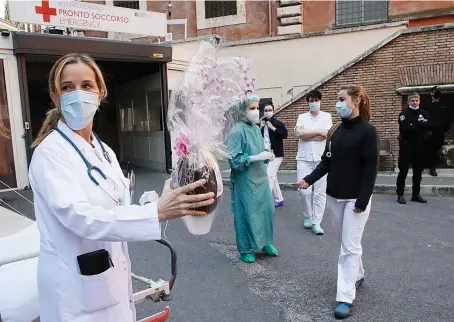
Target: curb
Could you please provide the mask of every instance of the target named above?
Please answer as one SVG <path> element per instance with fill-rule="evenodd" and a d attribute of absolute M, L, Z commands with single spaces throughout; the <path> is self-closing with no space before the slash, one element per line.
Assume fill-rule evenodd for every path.
<path fill-rule="evenodd" d="M 421 185 L 421 195 L 425 196 L 440 197 L 454 197 L 454 186 L 432 185 Z M 396 195 L 396 185 L 376 184 L 374 190 L 374 194 L 389 194 Z M 282 190 L 291 190 L 296 191 L 296 183 L 280 183 L 279 185 Z M 405 190 L 406 193 L 411 193 L 412 185 L 406 185 Z M 223 179 L 223 184 L 229 187 L 230 183 L 230 179 Z"/>

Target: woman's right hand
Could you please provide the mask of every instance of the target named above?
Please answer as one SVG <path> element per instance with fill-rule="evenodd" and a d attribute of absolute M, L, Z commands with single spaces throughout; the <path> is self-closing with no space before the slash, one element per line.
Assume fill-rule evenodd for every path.
<path fill-rule="evenodd" d="M 187 215 L 198 216 L 203 216 L 207 214 L 204 212 L 193 210 L 195 209 L 213 204 L 215 195 L 214 193 L 198 194 L 189 194 L 197 188 L 206 184 L 206 180 L 203 179 L 174 190 L 171 189 L 170 184 L 170 180 L 166 181 L 161 198 L 160 197 L 157 203 L 159 221 L 164 221 L 176 219 Z"/>
<path fill-rule="evenodd" d="M 305 180 L 303 180 L 297 183 L 297 187 L 300 189 L 306 189 L 310 186 L 309 185 Z"/>

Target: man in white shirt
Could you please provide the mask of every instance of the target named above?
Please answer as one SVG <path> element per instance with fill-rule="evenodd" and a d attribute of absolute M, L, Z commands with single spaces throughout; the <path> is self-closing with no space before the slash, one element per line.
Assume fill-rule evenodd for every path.
<path fill-rule="evenodd" d="M 320 110 L 322 95 L 318 90 L 314 90 L 307 95 L 306 99 L 309 105 L 309 112 L 299 115 L 295 129 L 295 135 L 299 138 L 297 158 L 297 180 L 300 181 L 314 170 L 320 162 L 324 151 L 328 132 L 332 125 L 332 121 L 331 114 Z M 326 175 L 310 187 L 313 189 L 298 190 L 302 204 L 304 217 L 304 227 L 313 231 L 316 235 L 323 235 L 324 232 L 320 225 L 323 217 L 326 201 Z"/>

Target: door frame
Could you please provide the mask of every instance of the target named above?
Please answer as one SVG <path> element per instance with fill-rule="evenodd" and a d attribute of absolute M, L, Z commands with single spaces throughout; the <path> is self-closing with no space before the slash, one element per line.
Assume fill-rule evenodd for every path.
<path fill-rule="evenodd" d="M 162 117 L 164 136 L 165 151 L 166 169 L 167 173 L 170 174 L 172 170 L 172 155 L 171 138 L 170 133 L 168 129 L 167 122 L 167 118 L 169 98 L 168 82 L 167 73 L 167 63 L 162 63 L 164 64 L 160 64 L 161 84 L 162 102 L 161 106 L 162 110 Z"/>
<path fill-rule="evenodd" d="M 21 95 L 17 57 L 13 54 L 1 53 L 0 58 L 3 60 L 7 103 L 11 129 L 12 143 L 16 180 L 16 187 L 11 187 L 14 189 L 6 189 L 0 191 L 14 190 L 26 188 L 29 184 L 28 179 L 28 169 L 27 156 L 26 141 L 23 136 L 25 132 L 24 129 L 24 120 L 23 122 Z"/>

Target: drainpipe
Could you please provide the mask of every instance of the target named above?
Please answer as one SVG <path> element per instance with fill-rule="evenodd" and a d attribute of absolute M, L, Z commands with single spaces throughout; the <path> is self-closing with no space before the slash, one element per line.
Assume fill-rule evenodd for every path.
<path fill-rule="evenodd" d="M 272 35 L 272 19 L 271 15 L 272 17 L 272 13 L 271 4 L 272 6 L 271 0 L 268 0 L 269 6 L 269 37 L 273 36 Z"/>

